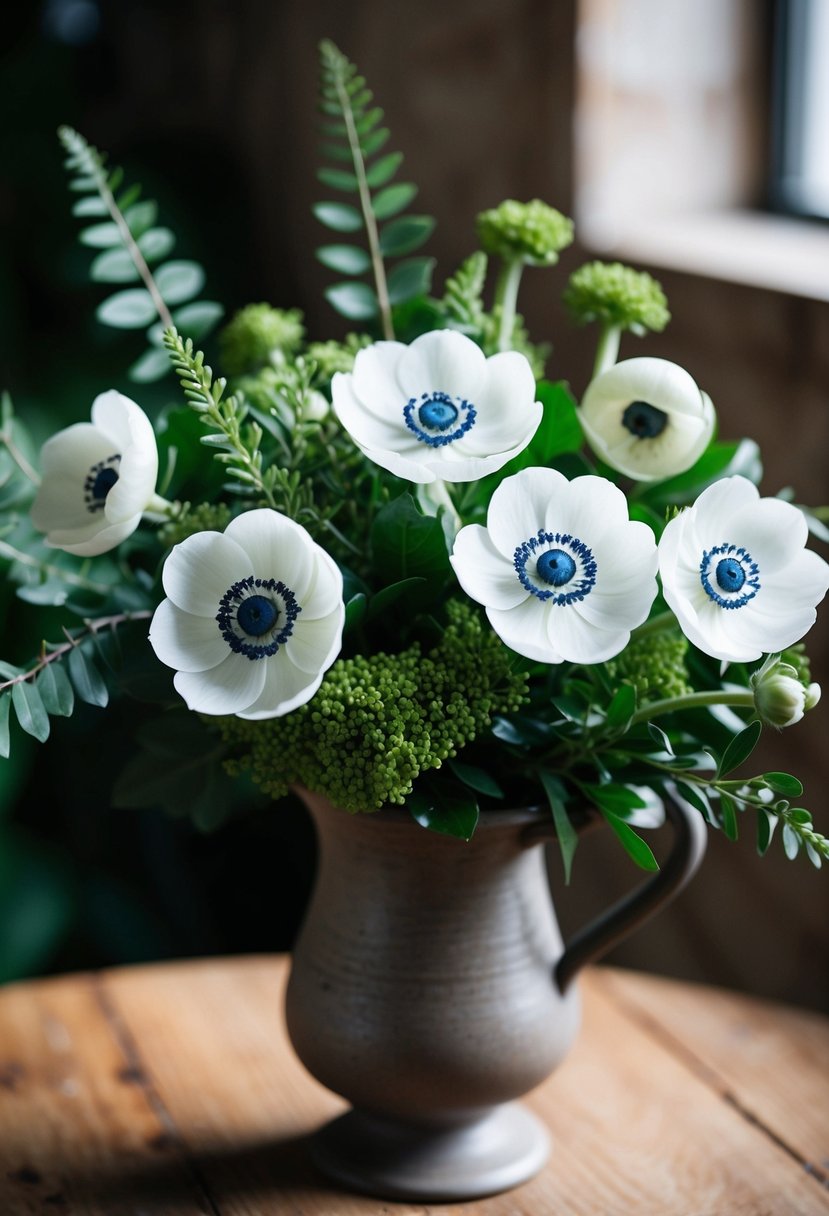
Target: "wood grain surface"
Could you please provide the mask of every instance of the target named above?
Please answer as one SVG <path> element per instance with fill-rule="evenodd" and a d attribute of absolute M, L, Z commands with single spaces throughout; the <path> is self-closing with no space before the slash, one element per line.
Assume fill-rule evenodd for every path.
<path fill-rule="evenodd" d="M 474 1203 L 427 1206 L 391 1203 L 339 1192 L 314 1174 L 303 1138 L 343 1104 L 306 1075 L 289 1047 L 280 1013 L 288 960 L 255 957 L 153 966 L 12 985 L 0 992 L 0 1216 L 53 1213 L 89 1216 L 383 1216 L 436 1213 L 446 1216 L 802 1216 L 829 1212 L 829 1022 L 823 1017 L 724 992 L 607 968 L 592 969 L 583 979 L 584 1027 L 576 1047 L 560 1071 L 527 1099 L 551 1129 L 555 1149 L 540 1176 L 513 1192 Z"/>

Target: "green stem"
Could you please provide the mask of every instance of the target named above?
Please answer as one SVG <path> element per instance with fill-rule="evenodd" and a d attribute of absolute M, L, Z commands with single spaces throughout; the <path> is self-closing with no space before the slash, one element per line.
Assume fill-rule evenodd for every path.
<path fill-rule="evenodd" d="M 500 308 L 500 322 L 497 346 L 499 352 L 511 349 L 513 331 L 515 320 L 519 287 L 524 268 L 524 262 L 520 259 L 504 263 L 496 286 L 494 304 L 496 310 Z"/>
<path fill-rule="evenodd" d="M 701 708 L 720 705 L 741 708 L 754 708 L 754 693 L 748 690 L 741 692 L 725 692 L 720 689 L 706 692 L 698 692 L 665 699 L 648 704 L 634 714 L 630 722 L 630 726 L 649 721 L 656 717 L 688 709 Z"/>
<path fill-rule="evenodd" d="M 146 261 L 108 185 L 105 173 L 99 168 L 96 177 L 98 191 L 118 229 L 125 247 L 150 295 L 159 317 L 165 329 L 173 327 L 173 319 Z"/>
<path fill-rule="evenodd" d="M 646 621 L 640 626 L 634 629 L 631 634 L 631 642 L 637 642 L 651 635 L 676 626 L 676 618 L 672 612 L 667 611 L 657 615 Z"/>
<path fill-rule="evenodd" d="M 10 426 L 0 433 L 0 440 L 8 452 L 10 457 L 27 479 L 37 487 L 41 485 L 41 477 L 17 446 L 13 439 Z"/>
<path fill-rule="evenodd" d="M 366 175 L 365 166 L 349 97 L 342 78 L 338 73 L 336 85 L 338 98 L 344 120 L 356 178 L 376 289 L 383 333 L 385 340 L 395 340 L 390 302 L 383 258 L 380 248 L 378 228 L 371 203 L 371 197 Z"/>
<path fill-rule="evenodd" d="M 31 555 L 19 550 L 7 542 L 0 540 L 0 557 L 40 571 L 48 576 L 54 576 L 70 586 L 78 587 L 96 593 L 104 594 L 112 590 L 109 586 L 97 583 L 73 572 L 43 561 Z"/>
<path fill-rule="evenodd" d="M 605 323 L 601 330 L 597 347 L 593 371 L 593 379 L 614 365 L 617 360 L 621 337 L 623 330 L 621 326 Z"/>

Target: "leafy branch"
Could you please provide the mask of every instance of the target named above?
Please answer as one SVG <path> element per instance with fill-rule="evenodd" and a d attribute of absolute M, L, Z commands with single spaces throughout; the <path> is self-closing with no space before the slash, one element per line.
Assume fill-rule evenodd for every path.
<path fill-rule="evenodd" d="M 392 308 L 428 291 L 434 260 L 426 257 L 408 258 L 386 273 L 385 259 L 411 253 L 422 245 L 434 229 L 434 219 L 424 215 L 401 215 L 418 192 L 414 184 L 393 181 L 403 158 L 401 153 L 387 153 L 375 159 L 389 137 L 389 130 L 381 126 L 384 111 L 371 105 L 374 96 L 357 70 L 332 42 L 324 40 L 320 46 L 322 112 L 329 117 L 323 127 L 333 142 L 325 144 L 324 153 L 341 167 L 324 167 L 317 171 L 319 180 L 333 189 L 358 196 L 359 208 L 340 202 L 320 202 L 313 211 L 323 225 L 341 234 L 365 230 L 367 248 L 349 244 L 330 244 L 317 250 L 317 258 L 330 269 L 349 276 L 372 272 L 374 287 L 353 277 L 326 289 L 325 295 L 337 311 L 352 320 L 373 320 L 379 316 L 383 337 L 394 339 Z"/>
<path fill-rule="evenodd" d="M 173 326 L 197 340 L 206 335 L 223 315 L 223 306 L 211 301 L 196 301 L 206 279 L 202 265 L 192 260 L 164 260 L 175 245 L 176 237 L 169 228 L 156 226 L 157 204 L 150 200 L 140 201 L 140 185 L 122 189 L 123 170 L 107 168 L 105 156 L 71 128 L 63 125 L 57 133 L 68 155 L 65 164 L 71 175 L 70 189 L 83 196 L 73 205 L 73 215 L 97 221 L 83 229 L 79 238 L 84 245 L 101 250 L 90 266 L 90 277 L 97 282 L 122 284 L 140 281 L 144 286 L 118 291 L 99 304 L 95 316 L 104 324 L 121 330 L 148 327 L 147 338 L 151 348 L 128 370 L 131 379 L 143 382 L 159 379 L 170 367 L 162 345 L 162 331 Z"/>

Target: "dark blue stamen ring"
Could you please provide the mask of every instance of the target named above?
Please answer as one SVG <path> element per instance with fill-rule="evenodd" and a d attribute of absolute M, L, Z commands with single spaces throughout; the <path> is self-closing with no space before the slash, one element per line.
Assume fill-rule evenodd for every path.
<path fill-rule="evenodd" d="M 222 597 L 216 619 L 223 637 L 233 651 L 254 660 L 273 656 L 292 634 L 294 622 L 301 610 L 294 594 L 283 582 L 272 579 L 261 579 L 250 576 L 232 585 Z"/>
<path fill-rule="evenodd" d="M 518 546 L 514 554 L 514 565 L 518 578 L 524 588 L 539 599 L 561 606 L 585 599 L 596 583 L 597 565 L 591 550 L 583 541 L 567 533 L 552 533 L 540 531 Z M 548 586 L 540 586 L 533 580 L 532 574 Z M 567 591 L 557 591 L 558 587 L 569 587 Z"/>
<path fill-rule="evenodd" d="M 107 496 L 119 479 L 119 469 L 122 455 L 116 453 L 105 459 L 98 462 L 89 469 L 83 485 L 84 501 L 88 511 L 93 514 L 104 509 Z"/>
<path fill-rule="evenodd" d="M 637 438 L 644 439 L 656 438 L 665 430 L 669 417 L 667 412 L 647 402 L 640 400 L 635 400 L 626 407 L 622 416 L 622 422 L 626 429 Z"/>
<path fill-rule="evenodd" d="M 699 568 L 701 584 L 709 598 L 722 607 L 728 609 L 740 608 L 753 599 L 761 588 L 759 567 L 745 548 L 724 542 L 704 552 Z"/>
<path fill-rule="evenodd" d="M 443 391 L 423 392 L 419 397 L 412 397 L 404 407 L 403 414 L 406 425 L 418 440 L 434 447 L 446 446 L 465 435 L 474 424 L 477 411 L 471 403 L 459 396 L 453 397 Z"/>

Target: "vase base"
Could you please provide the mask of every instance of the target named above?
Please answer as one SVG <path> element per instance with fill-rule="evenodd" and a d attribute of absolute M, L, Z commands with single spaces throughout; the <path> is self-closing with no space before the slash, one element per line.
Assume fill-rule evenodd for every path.
<path fill-rule="evenodd" d="M 514 1187 L 532 1178 L 544 1165 L 551 1149 L 548 1133 L 538 1119 L 522 1106 L 513 1103 L 501 1105 L 476 1120 L 436 1126 L 393 1120 L 353 1109 L 323 1127 L 312 1139 L 312 1156 L 317 1167 L 330 1178 L 353 1190 L 383 1198 L 414 1201 L 462 1201 L 488 1196 Z"/>

